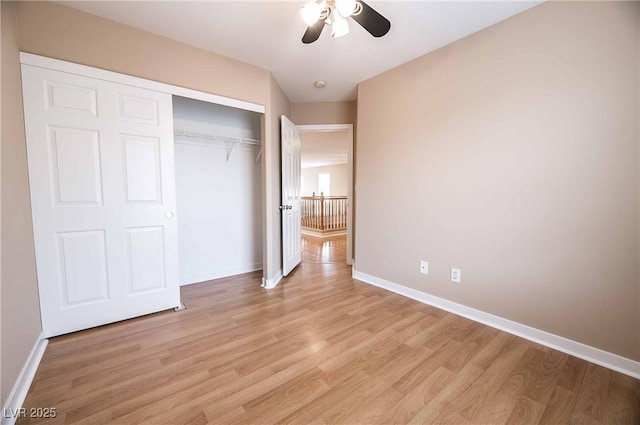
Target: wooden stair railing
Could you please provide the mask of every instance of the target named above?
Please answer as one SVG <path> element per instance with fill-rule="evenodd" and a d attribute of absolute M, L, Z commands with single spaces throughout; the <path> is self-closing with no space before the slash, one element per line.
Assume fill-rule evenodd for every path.
<path fill-rule="evenodd" d="M 314 191 L 313 196 L 301 198 L 302 227 L 307 229 L 319 231 L 334 231 L 347 229 L 347 196 L 324 196 L 321 192 L 320 196 L 316 196 Z"/>

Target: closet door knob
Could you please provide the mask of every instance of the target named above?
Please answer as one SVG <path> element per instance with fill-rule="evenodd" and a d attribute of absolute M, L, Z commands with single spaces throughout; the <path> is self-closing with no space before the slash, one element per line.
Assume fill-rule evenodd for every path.
<path fill-rule="evenodd" d="M 169 219 L 173 218 L 174 214 L 173 212 L 169 211 L 170 212 L 166 212 L 165 216 L 168 220 Z"/>

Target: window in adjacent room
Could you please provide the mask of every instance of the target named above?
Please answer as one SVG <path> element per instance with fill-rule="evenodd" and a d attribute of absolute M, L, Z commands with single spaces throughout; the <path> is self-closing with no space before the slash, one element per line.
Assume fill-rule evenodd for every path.
<path fill-rule="evenodd" d="M 318 186 L 319 194 L 323 194 L 325 196 L 330 196 L 330 173 L 322 173 L 318 175 Z"/>

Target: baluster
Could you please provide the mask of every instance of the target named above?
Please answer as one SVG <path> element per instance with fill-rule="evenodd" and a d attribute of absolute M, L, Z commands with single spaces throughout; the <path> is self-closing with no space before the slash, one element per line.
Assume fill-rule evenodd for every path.
<path fill-rule="evenodd" d="M 347 223 L 347 216 L 348 204 L 347 206 L 348 201 L 346 198 L 344 201 L 344 214 L 343 212 L 344 217 L 343 218 L 344 226 L 346 229 Z"/>
<path fill-rule="evenodd" d="M 334 223 L 335 218 L 333 216 L 333 207 L 335 204 L 334 199 L 332 199 L 329 204 L 331 207 L 331 211 L 329 211 L 329 225 L 331 230 L 333 230 L 335 222 Z"/>
<path fill-rule="evenodd" d="M 324 230 L 328 230 L 330 227 L 330 199 L 325 198 L 325 202 L 324 221 Z"/>
<path fill-rule="evenodd" d="M 335 199 L 332 203 L 332 228 L 335 229 L 336 227 L 336 208 L 337 204 Z"/>
<path fill-rule="evenodd" d="M 320 215 L 319 217 L 320 209 L 320 204 L 319 199 L 317 199 L 315 200 L 316 206 L 316 214 L 315 212 L 316 219 L 316 223 L 315 228 L 318 229 L 320 228 Z"/>
<path fill-rule="evenodd" d="M 342 214 L 341 216 L 342 226 L 345 227 L 346 227 L 346 207 L 347 199 L 343 200 Z"/>
<path fill-rule="evenodd" d="M 335 229 L 335 200 L 332 200 L 331 205 L 331 228 L 334 229 Z"/>
<path fill-rule="evenodd" d="M 325 229 L 325 203 L 324 205 L 325 200 L 324 197 L 323 192 L 321 192 L 320 197 L 320 207 L 321 209 L 320 214 L 320 218 L 321 222 L 320 225 L 320 229 L 323 230 Z"/>
<path fill-rule="evenodd" d="M 307 211 L 308 201 L 307 199 L 303 199 L 303 212 L 302 210 L 303 218 L 303 227 L 307 227 L 308 223 L 307 224 L 308 218 Z"/>
<path fill-rule="evenodd" d="M 335 229 L 335 199 L 332 199 L 331 204 L 331 228 L 332 230 Z"/>
<path fill-rule="evenodd" d="M 330 221 L 329 223 L 330 215 L 330 200 L 325 198 L 324 203 L 324 208 L 325 206 L 324 213 L 324 230 L 328 230 L 329 229 Z"/>

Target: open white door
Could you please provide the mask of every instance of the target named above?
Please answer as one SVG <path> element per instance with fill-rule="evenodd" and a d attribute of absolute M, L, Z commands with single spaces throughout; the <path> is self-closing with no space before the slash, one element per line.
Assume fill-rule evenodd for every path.
<path fill-rule="evenodd" d="M 46 337 L 63 334 L 179 306 L 178 264 L 172 109 L 171 95 L 23 64 L 22 71 L 28 159 L 38 279 L 43 329 Z"/>
<path fill-rule="evenodd" d="M 284 114 L 281 118 L 281 164 L 282 180 L 281 184 L 282 202 L 280 208 L 282 215 L 282 242 L 283 276 L 287 276 L 301 261 L 302 246 L 301 237 L 301 201 L 300 197 L 301 187 L 301 146 L 298 128 Z"/>

